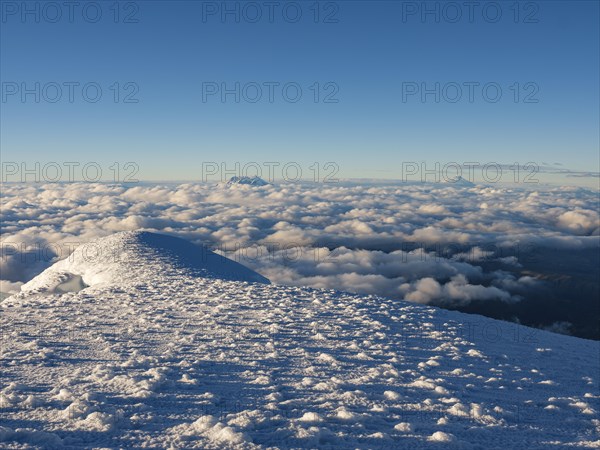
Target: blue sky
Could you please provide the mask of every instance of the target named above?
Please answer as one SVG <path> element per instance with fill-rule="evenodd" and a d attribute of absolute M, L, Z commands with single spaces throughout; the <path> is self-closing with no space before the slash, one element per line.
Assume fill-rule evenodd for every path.
<path fill-rule="evenodd" d="M 240 8 L 239 24 L 233 15 L 220 16 L 221 2 L 161 1 L 120 2 L 118 22 L 111 2 L 81 2 L 73 11 L 73 21 L 64 5 L 58 20 L 53 2 L 27 2 L 29 9 L 39 8 L 39 24 L 34 14 L 22 15 L 21 2 L 2 2 L 0 75 L 3 83 L 1 144 L 3 161 L 34 162 L 95 161 L 107 168 L 111 162 L 135 162 L 140 166 L 139 178 L 161 180 L 200 179 L 202 162 L 297 162 L 306 170 L 312 162 L 336 162 L 341 177 L 400 178 L 403 161 L 501 163 L 530 162 L 581 171 L 599 171 L 599 3 L 595 1 L 565 2 L 556 1 L 520 2 L 518 19 L 512 2 L 480 2 L 470 21 L 468 9 L 460 2 L 462 18 L 452 23 L 457 11 L 443 2 L 426 2 L 427 8 L 440 8 L 439 22 L 433 14 L 421 17 L 421 2 L 361 1 L 320 2 L 317 24 L 314 2 L 302 1 L 283 8 L 288 2 L 278 2 L 271 21 L 266 3 L 225 2 L 229 8 Z M 224 85 L 232 90 L 240 82 L 240 103 L 230 93 L 223 102 L 219 94 L 203 97 L 203 89 Z M 402 94 L 412 87 L 434 89 L 439 82 L 440 97 Z M 96 83 L 86 91 L 92 98 L 98 85 L 103 95 L 95 104 L 85 100 L 82 90 L 85 83 Z M 286 101 L 281 86 L 295 82 L 287 92 L 292 97 L 298 85 L 303 97 L 295 103 Z M 500 87 L 503 96 L 496 102 L 487 101 L 481 87 L 489 83 L 488 98 Z M 33 90 L 40 82 L 40 103 L 32 93 L 21 99 L 22 86 Z M 569 178 L 568 182 L 598 185 L 598 178 Z M 264 83 L 277 82 L 272 103 Z M 64 83 L 77 82 L 71 103 Z M 262 87 L 262 97 L 255 103 L 246 100 L 256 96 L 255 83 Z M 135 90 L 136 103 L 126 103 L 123 98 Z M 464 83 L 474 83 L 472 103 Z M 324 98 L 335 91 L 336 104 L 324 102 Z M 58 102 L 49 102 L 58 96 L 54 82 L 63 87 Z M 500 5 L 501 17 L 494 23 L 495 5 Z M 253 24 L 256 4 L 263 16 Z M 138 23 L 122 23 L 128 14 Z M 303 16 L 296 22 L 292 21 L 298 10 Z M 456 84 L 462 88 L 462 96 L 457 98 Z M 103 16 L 92 24 L 98 9 Z"/>

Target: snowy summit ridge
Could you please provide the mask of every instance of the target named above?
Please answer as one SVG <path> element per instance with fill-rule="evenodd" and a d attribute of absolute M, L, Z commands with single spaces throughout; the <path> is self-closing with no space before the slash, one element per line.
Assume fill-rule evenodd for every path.
<path fill-rule="evenodd" d="M 224 280 L 269 283 L 268 279 L 240 264 L 217 254 L 204 247 L 197 246 L 181 238 L 143 231 L 127 231 L 101 238 L 79 246 L 69 257 L 54 264 L 22 287 L 21 291 L 18 295 L 22 297 L 32 294 L 75 291 L 87 286 L 108 285 L 120 285 L 157 276 L 165 277 L 192 276 Z"/>
<path fill-rule="evenodd" d="M 529 328 L 516 324 L 386 298 L 299 287 L 270 285 L 262 276 L 216 255 L 198 259 L 198 248 L 182 239 L 146 232 L 124 232 L 79 247 L 71 258 L 57 263 L 24 286 L 24 292 L 0 302 L 0 374 L 0 448 L 114 448 L 235 449 L 306 448 L 415 449 L 596 448 L 600 447 L 599 343 Z"/>

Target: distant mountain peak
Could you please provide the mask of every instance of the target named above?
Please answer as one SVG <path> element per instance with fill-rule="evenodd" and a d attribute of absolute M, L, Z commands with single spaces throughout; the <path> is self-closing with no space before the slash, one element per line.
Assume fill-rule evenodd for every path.
<path fill-rule="evenodd" d="M 472 187 L 476 184 L 466 179 L 459 175 L 454 177 L 447 180 L 448 183 L 451 183 L 457 186 L 464 187 Z"/>
<path fill-rule="evenodd" d="M 227 186 L 236 185 L 265 186 L 271 184 L 257 176 L 251 177 L 247 176 L 243 176 L 239 177 L 238 176 L 234 176 L 227 182 Z"/>

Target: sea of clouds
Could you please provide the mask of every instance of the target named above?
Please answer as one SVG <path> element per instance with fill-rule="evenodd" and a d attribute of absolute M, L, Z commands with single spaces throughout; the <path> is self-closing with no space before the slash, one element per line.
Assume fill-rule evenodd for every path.
<path fill-rule="evenodd" d="M 505 302 L 518 302 L 523 294 L 540 282 L 534 275 L 517 275 L 516 271 L 527 258 L 535 258 L 537 248 L 576 250 L 599 248 L 600 224 L 597 192 L 579 188 L 506 187 L 494 186 L 456 187 L 450 184 L 336 184 L 292 183 L 259 187 L 239 185 L 227 186 L 208 183 L 170 184 L 113 184 L 93 183 L 7 184 L 2 185 L 1 236 L 2 250 L 0 292 L 17 292 L 20 286 L 57 260 L 67 257 L 78 244 L 120 231 L 143 229 L 176 235 L 217 251 L 246 265 L 279 284 L 300 285 L 401 298 L 420 303 L 442 303 L 464 305 L 474 300 L 499 300 Z"/>

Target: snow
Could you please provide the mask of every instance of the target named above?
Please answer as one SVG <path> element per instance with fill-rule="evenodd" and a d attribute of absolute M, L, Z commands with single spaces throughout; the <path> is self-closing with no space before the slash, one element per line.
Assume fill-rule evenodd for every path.
<path fill-rule="evenodd" d="M 266 186 L 271 184 L 257 176 L 252 177 L 244 176 L 234 176 L 227 182 L 227 186 L 238 185 L 261 186 Z"/>
<path fill-rule="evenodd" d="M 183 239 L 166 235 L 140 231 L 118 233 L 108 237 L 95 240 L 79 247 L 68 257 L 53 265 L 29 282 L 23 285 L 18 296 L 26 296 L 36 293 L 45 293 L 78 291 L 89 286 L 96 286 L 125 284 L 151 276 L 157 271 L 166 276 L 174 276 L 186 274 L 214 279 L 269 283 L 269 280 L 242 265 L 217 254 L 207 249 L 193 245 Z"/>
<path fill-rule="evenodd" d="M 600 343 L 484 318 L 391 299 L 308 288 L 277 286 L 242 266 L 215 255 L 198 259 L 198 248 L 178 238 L 142 232 L 125 232 L 104 238 L 77 249 L 72 257 L 55 264 L 0 304 L 0 448 L 8 448 L 341 448 L 600 448 Z M 77 289 L 56 289 L 72 277 L 82 277 Z"/>

